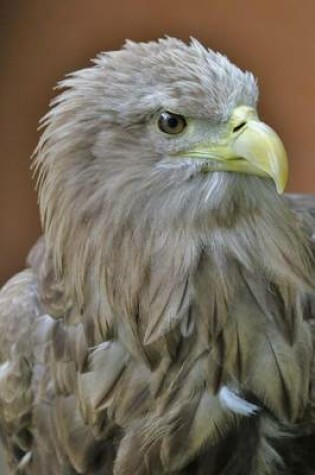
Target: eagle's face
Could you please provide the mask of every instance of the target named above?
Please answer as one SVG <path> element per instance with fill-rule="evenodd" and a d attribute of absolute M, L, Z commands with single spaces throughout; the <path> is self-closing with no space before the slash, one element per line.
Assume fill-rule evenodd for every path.
<path fill-rule="evenodd" d="M 273 179 L 278 193 L 283 191 L 287 177 L 287 157 L 281 142 L 273 130 L 259 120 L 256 109 L 258 91 L 254 77 L 249 73 L 244 73 L 219 54 L 207 50 L 194 40 L 189 47 L 176 40 L 169 39 L 153 44 L 129 44 L 125 50 L 101 58 L 98 63 L 107 76 L 107 87 L 103 90 L 104 104 L 107 109 L 105 115 L 112 114 L 109 120 L 113 153 L 127 159 L 120 173 L 128 173 L 128 167 L 139 166 L 146 173 L 144 180 L 164 169 L 171 173 L 174 186 L 182 179 L 182 169 L 189 178 L 200 174 L 210 190 L 215 183 L 230 180 L 226 173 L 212 175 L 216 172 L 227 172 Z M 93 153 L 104 161 L 108 160 L 108 129 L 105 124 L 97 138 Z M 161 183 L 170 180 L 161 172 Z M 195 181 L 196 187 L 200 188 L 200 177 Z M 131 154 L 137 163 L 130 159 Z"/>
<path fill-rule="evenodd" d="M 112 219 L 118 222 L 123 214 L 132 211 L 136 217 L 140 214 L 150 220 L 151 216 L 159 214 L 162 219 L 172 215 L 176 218 L 185 211 L 194 216 L 210 207 L 217 212 L 223 209 L 226 215 L 242 207 L 239 200 L 256 204 L 263 199 L 258 190 L 265 188 L 275 194 L 283 191 L 287 177 L 287 157 L 281 141 L 273 130 L 259 120 L 256 109 L 258 93 L 256 82 L 252 74 L 240 70 L 225 57 L 203 47 L 194 39 L 189 46 L 177 40 L 168 38 L 155 43 L 140 44 L 128 43 L 123 50 L 101 55 L 92 67 L 74 74 L 61 85 L 67 88 L 57 99 L 46 120 L 47 127 L 39 147 L 38 163 L 42 173 L 43 183 L 41 201 L 43 211 L 49 222 L 57 209 L 71 210 L 76 213 L 81 212 L 87 220 L 92 213 L 105 213 L 104 205 L 112 215 L 117 209 L 117 216 Z"/>

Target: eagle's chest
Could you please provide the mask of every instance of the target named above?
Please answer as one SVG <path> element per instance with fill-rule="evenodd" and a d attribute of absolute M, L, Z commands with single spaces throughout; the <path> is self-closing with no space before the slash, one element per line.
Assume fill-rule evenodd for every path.
<path fill-rule="evenodd" d="M 238 394 L 247 395 L 267 407 L 280 419 L 293 421 L 302 416 L 308 396 L 311 346 L 309 326 L 304 322 L 298 300 L 287 294 L 263 276 L 250 274 L 236 265 L 220 269 L 206 258 L 200 260 L 194 271 L 172 279 L 172 274 L 167 275 L 165 285 L 153 286 L 140 302 L 140 336 L 145 354 L 152 363 L 152 387 L 157 387 L 170 397 L 175 391 L 187 398 L 207 388 L 208 393 L 215 396 L 226 386 Z"/>
<path fill-rule="evenodd" d="M 126 390 L 116 398 L 118 423 L 128 429 L 131 420 L 137 429 L 133 436 L 141 446 L 157 448 L 164 466 L 169 467 L 169 472 L 178 470 L 207 444 L 215 447 L 225 434 L 230 434 L 250 418 L 248 424 L 255 424 L 256 418 L 251 417 L 269 410 L 281 423 L 302 421 L 308 400 L 311 346 L 309 327 L 303 322 L 298 305 L 286 308 L 286 302 L 281 299 L 280 291 L 259 278 L 252 278 L 244 272 L 239 274 L 233 265 L 225 280 L 219 269 L 209 266 L 209 262 L 200 262 L 194 272 L 180 275 L 164 274 L 167 285 L 162 285 L 161 274 L 156 281 L 152 278 L 150 292 L 143 292 L 139 302 L 136 325 L 137 337 L 124 333 L 131 357 L 126 368 L 129 373 Z M 131 416 L 130 408 L 134 409 L 135 419 Z"/>

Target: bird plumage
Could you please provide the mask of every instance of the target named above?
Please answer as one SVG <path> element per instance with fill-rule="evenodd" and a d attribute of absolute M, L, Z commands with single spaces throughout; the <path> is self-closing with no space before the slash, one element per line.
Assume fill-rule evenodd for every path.
<path fill-rule="evenodd" d="M 91 68 L 73 74 L 60 85 L 65 88 L 42 123 L 46 127 L 38 147 L 36 161 L 44 236 L 29 256 L 29 268 L 9 281 L 0 293 L 0 421 L 11 467 L 25 474 L 62 473 L 133 475 L 162 474 L 269 475 L 314 473 L 315 460 L 309 448 L 314 440 L 314 349 L 314 259 L 311 239 L 314 232 L 314 198 L 280 197 L 271 178 L 230 172 L 204 172 L 205 159 L 178 157 L 179 153 L 201 142 L 222 143 L 232 111 L 239 106 L 256 107 L 258 91 L 254 77 L 231 64 L 225 57 L 204 48 L 195 40 L 189 45 L 170 38 L 155 43 L 141 44 L 128 43 L 122 51 L 102 54 Z M 187 117 L 187 132 L 171 138 L 157 131 L 156 118 L 162 109 Z"/>

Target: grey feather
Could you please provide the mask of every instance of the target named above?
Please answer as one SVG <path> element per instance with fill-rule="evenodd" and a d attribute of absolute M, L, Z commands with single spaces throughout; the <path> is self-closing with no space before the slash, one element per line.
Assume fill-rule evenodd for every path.
<path fill-rule="evenodd" d="M 219 142 L 233 108 L 239 105 L 256 107 L 258 92 L 255 77 L 231 64 L 227 58 L 203 47 L 195 40 L 188 45 L 171 38 L 146 44 L 127 43 L 121 51 L 101 54 L 92 67 L 70 75 L 61 85 L 62 91 L 43 121 L 45 129 L 36 151 L 35 166 L 37 170 L 43 237 L 28 256 L 29 268 L 9 281 L 0 293 L 0 426 L 12 473 L 57 475 L 63 473 L 131 475 L 167 474 L 250 475 L 309 474 L 315 470 L 315 458 L 308 449 L 314 441 L 315 402 L 314 335 L 314 219 L 315 197 L 279 196 L 271 179 L 226 172 L 203 173 L 202 162 L 174 158 L 173 153 L 203 140 L 206 132 Z M 162 109 L 184 114 L 193 125 L 191 133 L 171 140 L 156 132 L 156 114 Z"/>

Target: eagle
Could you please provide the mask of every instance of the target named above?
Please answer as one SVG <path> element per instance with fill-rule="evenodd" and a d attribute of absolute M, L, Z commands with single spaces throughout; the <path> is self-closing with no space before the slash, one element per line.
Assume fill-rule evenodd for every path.
<path fill-rule="evenodd" d="M 170 37 L 146 43 L 127 42 L 121 50 L 99 54 L 91 66 L 72 74 L 60 83 L 60 91 L 42 122 L 44 130 L 34 155 L 34 171 L 36 175 L 43 234 L 28 256 L 27 268 L 9 280 L 0 293 L 0 432 L 11 473 L 29 475 L 310 475 L 315 473 L 315 310 L 315 259 L 314 254 L 315 196 L 283 195 L 288 175 L 288 160 L 284 145 L 275 131 L 259 119 L 257 110 L 258 88 L 255 76 L 236 67 L 224 56 L 191 39 L 188 44 Z"/>

